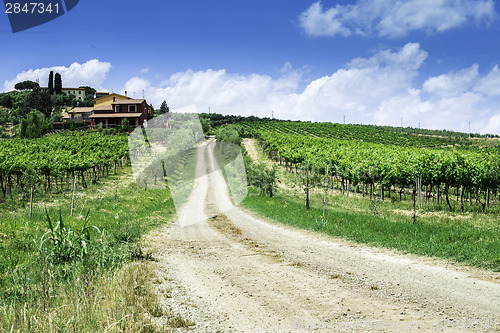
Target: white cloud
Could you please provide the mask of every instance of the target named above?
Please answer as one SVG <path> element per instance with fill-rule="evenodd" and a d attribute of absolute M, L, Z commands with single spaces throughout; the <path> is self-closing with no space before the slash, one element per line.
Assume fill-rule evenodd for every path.
<path fill-rule="evenodd" d="M 364 123 L 399 126 L 402 117 L 404 126 L 431 128 L 467 131 L 470 120 L 474 131 L 500 133 L 500 116 L 496 116 L 487 92 L 494 92 L 494 80 L 500 76 L 500 70 L 496 67 L 484 77 L 480 76 L 477 64 L 461 70 L 429 78 L 421 87 L 416 86 L 414 79 L 420 75 L 419 70 L 428 55 L 417 43 L 410 43 L 398 50 L 383 50 L 367 58 L 356 58 L 330 75 L 318 78 L 308 83 L 304 89 L 300 89 L 303 71 L 293 68 L 290 63 L 285 63 L 278 78 L 259 74 L 243 75 L 229 73 L 224 70 L 185 71 L 176 73 L 160 85 L 153 85 L 148 79 L 137 77 L 131 78 L 124 87 L 130 94 L 141 94 L 144 88 L 148 101 L 158 108 L 164 99 L 173 110 L 194 104 L 200 112 L 207 112 L 210 106 L 212 112 L 267 117 L 274 111 L 275 117 L 283 119 L 342 122 L 344 114 L 348 123 Z"/>
<path fill-rule="evenodd" d="M 410 42 L 399 51 L 385 50 L 365 59 L 361 58 L 354 59 L 347 65 L 347 69 L 341 69 L 329 76 L 313 81 L 298 98 L 298 102 L 294 109 L 296 115 L 303 114 L 303 110 L 310 110 L 306 113 L 315 120 L 321 120 L 321 115 L 329 115 L 329 119 L 338 121 L 345 115 L 350 122 L 366 123 L 372 121 L 372 114 L 383 100 L 406 93 L 407 89 L 412 86 L 412 79 L 419 74 L 417 70 L 427 56 L 426 52 L 420 49 L 419 44 Z"/>
<path fill-rule="evenodd" d="M 475 89 L 476 91 L 484 93 L 491 96 L 500 96 L 500 69 L 496 65 L 489 73 L 486 77 L 482 78 L 478 84 Z"/>
<path fill-rule="evenodd" d="M 496 115 L 493 116 L 489 118 L 484 127 L 481 127 L 481 131 L 482 133 L 495 134 L 499 134 L 500 132 L 500 110 L 498 110 Z"/>
<path fill-rule="evenodd" d="M 343 7 L 338 5 L 325 11 L 324 12 L 320 1 L 313 4 L 304 12 L 299 16 L 300 23 L 307 33 L 314 36 L 318 36 L 325 35 L 330 36 L 341 35 L 345 37 L 351 35 L 351 30 L 345 27 L 341 21 L 342 14 L 340 10 Z"/>
<path fill-rule="evenodd" d="M 469 21 L 482 22 L 490 22 L 496 17 L 493 0 L 410 0 L 406 1 L 386 0 L 358 0 L 354 5 L 342 5 L 338 4 L 333 7 L 324 10 L 321 2 L 315 2 L 305 11 L 299 17 L 300 24 L 307 34 L 314 36 L 348 36 L 352 34 L 365 35 L 376 34 L 393 38 L 407 35 L 411 31 L 422 30 L 428 33 L 442 32 L 460 26 Z"/>
<path fill-rule="evenodd" d="M 369 58 L 358 58 L 351 61 L 346 67 L 328 76 L 314 80 L 308 84 L 304 91 L 298 92 L 302 71 L 293 68 L 290 63 L 285 63 L 278 78 L 257 74 L 245 75 L 229 74 L 225 70 L 187 71 L 174 74 L 160 86 L 153 86 L 149 80 L 137 77 L 131 78 L 124 87 L 130 94 L 146 91 L 146 98 L 157 107 L 165 99 L 173 109 L 195 103 L 199 110 L 206 111 L 210 105 L 212 111 L 229 114 L 268 116 L 274 110 L 277 117 L 289 119 L 322 120 L 336 120 L 344 114 L 352 121 L 367 122 L 381 101 L 396 95 L 405 93 L 412 84 L 412 80 L 418 73 L 418 68 L 428 56 L 417 43 L 409 43 L 399 50 L 386 50 L 378 53 Z"/>
<path fill-rule="evenodd" d="M 445 74 L 430 78 L 425 81 L 423 85 L 423 90 L 428 93 L 440 96 L 454 96 L 459 95 L 470 89 L 470 88 L 475 82 L 479 75 L 478 69 L 479 65 L 475 64 L 470 67 L 462 70 L 456 73 Z"/>
<path fill-rule="evenodd" d="M 49 72 L 53 71 L 61 74 L 63 83 L 63 87 L 69 87 L 90 86 L 100 90 L 105 79 L 111 67 L 111 64 L 107 62 L 102 62 L 96 59 L 92 59 L 82 64 L 75 62 L 68 67 L 62 66 L 57 66 L 46 68 L 31 69 L 20 73 L 14 78 L 10 80 L 6 80 L 4 84 L 6 91 L 13 90 L 16 83 L 27 80 L 35 81 L 39 80 L 40 86 L 47 86 L 48 80 Z"/>
<path fill-rule="evenodd" d="M 189 105 L 195 104 L 201 112 L 207 112 L 210 106 L 212 111 L 220 113 L 249 115 L 256 114 L 264 116 L 271 112 L 271 102 L 297 90 L 301 75 L 300 71 L 293 70 L 289 68 L 279 78 L 274 79 L 266 75 L 251 74 L 246 76 L 228 73 L 224 70 L 216 70 L 194 71 L 190 70 L 173 74 L 170 78 L 159 86 L 152 86 L 150 81 L 143 78 L 135 77 L 126 82 L 125 88 L 130 94 L 146 91 L 146 99 L 158 108 L 162 101 L 166 100 L 172 110 Z"/>
<path fill-rule="evenodd" d="M 382 125 L 400 126 L 401 118 L 403 118 L 403 126 L 418 127 L 424 128 L 458 130 L 459 131 L 468 131 L 468 122 L 473 123 L 478 132 L 484 132 L 483 125 L 479 125 L 485 118 L 480 114 L 486 112 L 477 105 L 484 101 L 480 95 L 468 92 L 457 96 L 424 100 L 419 89 L 409 89 L 407 93 L 387 99 L 381 102 L 374 115 L 374 123 Z M 496 131 L 500 133 L 500 127 Z"/>
<path fill-rule="evenodd" d="M 280 69 L 278 78 L 260 74 L 242 75 L 228 72 L 224 69 L 216 70 L 210 69 L 198 71 L 189 70 L 172 74 L 168 79 L 160 84 L 154 84 L 144 76 L 133 77 L 126 82 L 122 91 L 127 90 L 129 96 L 142 97 L 143 91 L 148 102 L 158 108 L 165 99 L 173 111 L 193 105 L 201 112 L 207 112 L 210 106 L 212 112 L 267 117 L 274 111 L 274 116 L 283 119 L 342 122 L 344 114 L 348 123 L 362 123 L 399 126 L 401 117 L 405 126 L 432 128 L 468 131 L 469 120 L 474 132 L 500 134 L 500 110 L 497 105 L 500 99 L 500 70 L 497 65 L 485 75 L 479 75 L 479 66 L 475 64 L 461 70 L 427 78 L 420 88 L 415 82 L 420 75 L 420 68 L 428 56 L 418 43 L 410 43 L 397 50 L 384 50 L 365 58 L 356 58 L 331 74 L 312 80 L 302 89 L 305 69 L 297 69 L 287 62 Z M 110 63 L 91 60 L 82 64 L 75 63 L 68 67 L 61 66 L 24 71 L 4 84 L 9 91 L 14 84 L 22 80 L 48 77 L 49 70 L 61 73 L 64 85 L 89 85 L 100 89 L 111 67 Z"/>

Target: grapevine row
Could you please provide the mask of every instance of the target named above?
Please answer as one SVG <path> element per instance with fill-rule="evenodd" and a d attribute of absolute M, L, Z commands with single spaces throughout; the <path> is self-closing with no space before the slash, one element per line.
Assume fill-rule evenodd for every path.
<path fill-rule="evenodd" d="M 4 198 L 8 195 L 12 195 L 13 188 L 18 188 L 24 197 L 26 187 L 31 187 L 42 184 L 44 192 L 51 189 L 54 183 L 57 191 L 59 186 L 65 183 L 69 186 L 76 177 L 83 187 L 87 185 L 86 178 L 90 178 L 93 183 L 101 175 L 108 172 L 111 166 L 115 167 L 128 155 L 127 136 L 111 135 L 100 132 L 80 132 L 76 133 L 50 135 L 37 139 L 30 140 L 26 139 L 4 140 L 0 141 L 0 187 Z"/>
<path fill-rule="evenodd" d="M 449 189 L 454 188 L 459 193 L 463 208 L 463 194 L 467 192 L 473 192 L 484 207 L 492 192 L 496 197 L 500 183 L 500 155 L 497 150 L 481 148 L 464 150 L 458 149 L 423 149 L 354 141 L 350 141 L 288 134 L 259 130 L 256 134 L 271 157 L 275 158 L 289 167 L 305 166 L 322 174 L 327 164 L 343 182 L 348 182 L 354 185 L 359 184 L 371 186 L 378 184 L 382 190 L 389 189 L 393 186 L 401 188 L 411 188 L 415 182 L 416 177 L 421 178 L 423 184 L 431 193 L 433 188 L 443 188 L 447 203 L 451 210 L 448 195 Z M 480 193 L 484 194 L 485 202 L 481 202 Z"/>
<path fill-rule="evenodd" d="M 398 133 L 394 131 L 390 131 L 377 126 L 324 123 L 296 122 L 286 121 L 244 121 L 240 123 L 245 129 L 248 136 L 254 136 L 260 130 L 264 130 L 274 132 L 336 139 L 353 140 L 410 147 L 435 148 L 459 145 L 470 145 L 471 141 L 465 138 L 453 137 L 441 137 L 425 135 L 417 135 L 409 133 Z"/>

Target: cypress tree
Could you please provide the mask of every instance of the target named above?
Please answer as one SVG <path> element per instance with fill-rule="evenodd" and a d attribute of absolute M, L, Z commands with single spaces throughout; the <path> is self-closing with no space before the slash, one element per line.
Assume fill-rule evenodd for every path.
<path fill-rule="evenodd" d="M 62 79 L 60 74 L 58 73 L 56 73 L 55 76 L 55 93 L 57 94 L 61 94 L 62 88 Z"/>
<path fill-rule="evenodd" d="M 49 76 L 48 87 L 50 95 L 52 95 L 54 92 L 54 75 L 53 71 L 50 71 Z"/>

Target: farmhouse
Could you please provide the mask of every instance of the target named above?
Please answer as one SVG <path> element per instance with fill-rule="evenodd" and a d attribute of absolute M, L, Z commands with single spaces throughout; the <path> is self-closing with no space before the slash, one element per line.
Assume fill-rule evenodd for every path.
<path fill-rule="evenodd" d="M 62 87 L 61 92 L 64 93 L 74 96 L 77 100 L 82 101 L 86 98 L 85 88 L 63 88 Z M 48 90 L 48 87 L 42 87 L 39 89 L 44 90 Z"/>
<path fill-rule="evenodd" d="M 99 99 L 104 99 L 113 98 L 105 101 L 97 99 L 93 109 L 93 113 L 90 117 L 93 126 L 106 128 L 120 126 L 123 124 L 124 119 L 128 119 L 130 126 L 135 127 L 143 125 L 144 121 L 152 117 L 152 111 L 145 99 L 132 99 L 122 95 L 118 95 L 125 98 L 118 98 L 117 94 L 108 95 Z"/>
<path fill-rule="evenodd" d="M 90 121 L 90 117 L 93 111 L 93 107 L 75 107 L 71 109 L 61 113 L 61 116 L 64 121 Z"/>
<path fill-rule="evenodd" d="M 58 123 L 54 123 L 54 128 L 64 128 L 64 124 L 72 122 L 82 123 L 93 128 L 110 128 L 122 126 L 125 119 L 128 119 L 129 126 L 136 127 L 143 125 L 145 120 L 152 118 L 152 112 L 151 108 L 145 99 L 133 99 L 127 96 L 127 91 L 123 95 L 115 93 L 103 92 L 95 93 L 98 97 L 93 100 L 95 106 L 91 107 L 75 107 L 66 111 L 61 113 L 63 122 Z"/>
<path fill-rule="evenodd" d="M 109 94 L 110 93 L 105 94 L 101 92 L 98 94 L 100 94 L 98 97 L 96 92 L 96 98 L 93 100 L 94 104 L 94 108 L 97 108 L 104 105 L 110 105 L 117 100 L 124 100 L 129 99 L 131 98 L 127 96 L 127 92 L 125 90 L 125 94 L 123 95 L 115 93 Z"/>

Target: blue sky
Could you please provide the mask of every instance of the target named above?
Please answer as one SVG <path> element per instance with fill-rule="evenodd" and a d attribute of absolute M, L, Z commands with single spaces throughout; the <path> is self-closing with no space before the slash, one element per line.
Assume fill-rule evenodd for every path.
<path fill-rule="evenodd" d="M 402 117 L 404 125 L 467 131 L 469 121 L 474 132 L 492 132 L 500 134 L 500 69 L 500 48 L 499 7 L 493 0 L 415 0 L 401 1 L 379 0 L 335 1 L 226 1 L 105 1 L 82 0 L 72 11 L 39 27 L 12 34 L 6 13 L 0 20 L 0 36 L 2 40 L 0 90 L 8 90 L 19 80 L 39 78 L 42 85 L 51 69 L 61 72 L 64 85 L 91 85 L 100 90 L 127 91 L 131 96 L 144 97 L 157 108 L 163 99 L 174 109 L 194 104 L 200 112 L 208 110 L 228 114 L 270 116 L 272 110 L 278 118 L 340 122 L 361 123 L 399 125 Z"/>

